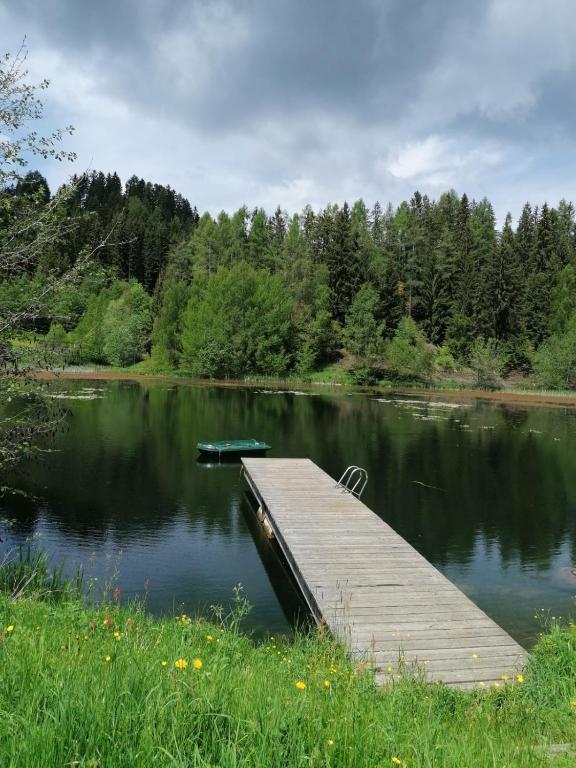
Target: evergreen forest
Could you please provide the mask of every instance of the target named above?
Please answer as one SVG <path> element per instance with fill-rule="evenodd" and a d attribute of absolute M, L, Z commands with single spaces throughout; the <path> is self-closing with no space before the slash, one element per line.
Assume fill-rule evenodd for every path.
<path fill-rule="evenodd" d="M 491 202 L 447 192 L 434 201 L 418 192 L 397 207 L 346 202 L 290 215 L 278 207 L 273 213 L 244 207 L 233 213 L 203 214 L 170 188 L 132 177 L 124 185 L 118 175 L 92 172 L 74 178 L 60 192 L 67 224 L 27 271 L 1 275 L 0 313 L 15 315 L 50 277 L 67 274 L 84 253 L 94 252 L 79 281 L 63 283 L 12 341 L 14 357 L 62 355 L 67 365 L 140 366 L 149 371 L 181 371 L 198 377 L 295 376 L 344 372 L 350 381 L 371 384 L 379 381 L 422 382 L 472 371 L 479 386 L 499 386 L 503 377 L 525 376 L 547 388 L 566 389 L 576 387 L 576 230 L 573 204 L 563 200 L 556 206 L 526 204 L 514 224 L 510 213 L 499 228 Z M 52 200 L 47 182 L 38 172 L 31 172 L 7 191 L 16 206 L 23 199 L 40 209 Z"/>

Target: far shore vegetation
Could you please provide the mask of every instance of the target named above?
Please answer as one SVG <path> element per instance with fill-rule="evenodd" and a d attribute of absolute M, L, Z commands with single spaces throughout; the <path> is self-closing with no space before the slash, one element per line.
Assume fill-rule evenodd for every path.
<path fill-rule="evenodd" d="M 123 188 L 117 176 L 94 173 L 76 179 L 66 193 L 73 230 L 41 257 L 34 268 L 0 281 L 0 309 L 13 315 L 29 304 L 49 276 L 64 274 L 74 267 L 76 256 L 112 228 L 118 242 L 97 252 L 79 282 L 59 285 L 36 318 L 29 319 L 10 340 L 13 355 L 24 364 L 40 365 L 57 358 L 71 365 L 132 366 L 142 361 L 149 372 L 181 371 L 200 378 L 239 378 L 251 376 L 342 379 L 341 383 L 376 384 L 383 380 L 401 384 L 447 386 L 449 382 L 489 390 L 517 383 L 526 389 L 569 390 L 576 388 L 576 241 L 573 206 L 563 201 L 557 208 L 526 206 L 514 230 L 509 217 L 499 231 L 489 201 L 475 202 L 448 192 L 435 202 L 416 193 L 410 202 L 382 211 L 378 204 L 369 209 L 361 201 L 290 216 L 278 209 L 272 217 L 261 210 L 202 216 L 171 190 L 133 178 Z M 51 197 L 44 179 L 34 172 L 10 194 Z"/>

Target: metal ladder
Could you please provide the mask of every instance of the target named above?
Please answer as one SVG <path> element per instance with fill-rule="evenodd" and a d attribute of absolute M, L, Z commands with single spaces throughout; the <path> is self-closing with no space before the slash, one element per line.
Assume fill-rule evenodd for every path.
<path fill-rule="evenodd" d="M 365 488 L 368 481 L 368 474 L 366 470 L 355 465 L 351 465 L 345 470 L 335 488 L 341 488 L 342 492 L 348 492 L 360 498 Z"/>

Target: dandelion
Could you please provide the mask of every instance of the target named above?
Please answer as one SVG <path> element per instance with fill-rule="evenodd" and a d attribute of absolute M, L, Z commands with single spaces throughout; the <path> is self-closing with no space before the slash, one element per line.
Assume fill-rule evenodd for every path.
<path fill-rule="evenodd" d="M 335 742 L 334 741 L 333 739 L 328 739 L 327 742 L 327 746 L 329 747 L 333 747 Z"/>
<path fill-rule="evenodd" d="M 84 635 L 83 639 L 86 641 L 89 639 L 88 636 L 89 635 Z"/>
<path fill-rule="evenodd" d="M 504 674 L 502 674 L 501 678 L 505 683 L 508 679 L 508 675 Z"/>
<path fill-rule="evenodd" d="M 329 679 L 325 679 L 323 683 L 325 688 L 330 688 L 331 686 L 331 682 Z"/>
<path fill-rule="evenodd" d="M 472 655 L 472 659 L 475 660 L 477 660 L 479 658 L 478 654 L 474 653 Z"/>
<path fill-rule="evenodd" d="M 332 674 L 336 674 L 337 672 L 337 668 L 335 666 L 331 666 L 330 669 L 330 673 Z"/>
<path fill-rule="evenodd" d="M 576 708 L 576 699 L 572 699 L 570 703 L 573 708 Z"/>
<path fill-rule="evenodd" d="M 304 690 L 306 689 L 306 685 L 304 681 L 298 680 L 295 684 L 296 689 L 300 690 Z"/>
<path fill-rule="evenodd" d="M 105 657 L 105 661 L 108 662 L 112 661 L 111 660 L 111 656 L 110 655 L 106 655 Z"/>
<path fill-rule="evenodd" d="M 188 663 L 185 659 L 181 658 L 179 658 L 175 663 L 175 667 L 180 670 L 183 670 L 187 668 L 188 664 Z"/>
<path fill-rule="evenodd" d="M 208 636 L 206 638 L 208 642 L 212 642 L 213 640 L 214 639 L 212 635 L 206 635 Z"/>
<path fill-rule="evenodd" d="M 500 687 L 500 683 L 498 682 L 494 682 L 493 685 L 494 688 L 498 688 Z"/>
<path fill-rule="evenodd" d="M 392 666 L 388 666 L 386 671 L 387 671 L 388 674 L 390 674 L 394 671 L 393 670 Z"/>
<path fill-rule="evenodd" d="M 122 637 L 122 633 L 118 632 L 120 631 L 116 631 L 113 633 L 113 637 L 116 639 L 120 639 Z"/>
<path fill-rule="evenodd" d="M 402 762 L 400 758 L 396 756 L 393 756 L 391 759 L 392 764 L 395 765 L 402 765 Z"/>
<path fill-rule="evenodd" d="M 516 681 L 519 683 L 523 683 L 524 681 L 524 676 L 521 674 L 517 674 L 516 677 Z"/>
<path fill-rule="evenodd" d="M 110 622 L 110 620 L 107 616 L 102 622 L 104 626 L 107 626 Z"/>
<path fill-rule="evenodd" d="M 202 669 L 203 664 L 200 658 L 196 658 L 193 662 L 193 665 L 196 670 L 198 670 Z"/>
<path fill-rule="evenodd" d="M 162 660 L 161 662 L 161 666 L 164 667 L 168 666 L 167 665 L 167 661 L 166 660 Z"/>
<path fill-rule="evenodd" d="M 10 634 L 11 633 L 14 631 L 14 625 L 10 625 L 6 627 L 6 633 Z"/>

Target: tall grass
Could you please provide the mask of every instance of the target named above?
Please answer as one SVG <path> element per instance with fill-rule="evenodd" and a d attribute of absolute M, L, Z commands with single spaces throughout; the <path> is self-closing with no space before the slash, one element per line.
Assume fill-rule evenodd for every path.
<path fill-rule="evenodd" d="M 80 597 L 82 590 L 82 575 L 80 571 L 72 578 L 65 577 L 62 566 L 51 569 L 47 553 L 28 542 L 16 549 L 8 552 L 0 562 L 0 593 L 7 595 L 13 600 L 26 596 L 55 602 Z"/>
<path fill-rule="evenodd" d="M 160 620 L 150 617 L 141 607 L 103 606 L 94 609 L 76 600 L 47 602 L 24 596 L 15 600 L 3 595 L 0 599 L 0 764 L 16 768 L 78 766 L 110 768 L 162 766 L 238 768 L 345 766 L 349 768 L 379 768 L 390 766 L 473 768 L 548 765 L 550 744 L 573 744 L 576 740 L 576 627 L 552 628 L 537 645 L 522 681 L 508 681 L 491 690 L 465 693 L 422 682 L 412 676 L 393 678 L 381 691 L 375 688 L 369 671 L 349 662 L 344 651 L 320 630 L 288 642 L 272 637 L 256 645 L 238 629 L 238 612 L 213 623 L 182 616 Z M 563 753 L 554 758 L 553 766 L 575 766 L 575 754 Z"/>

